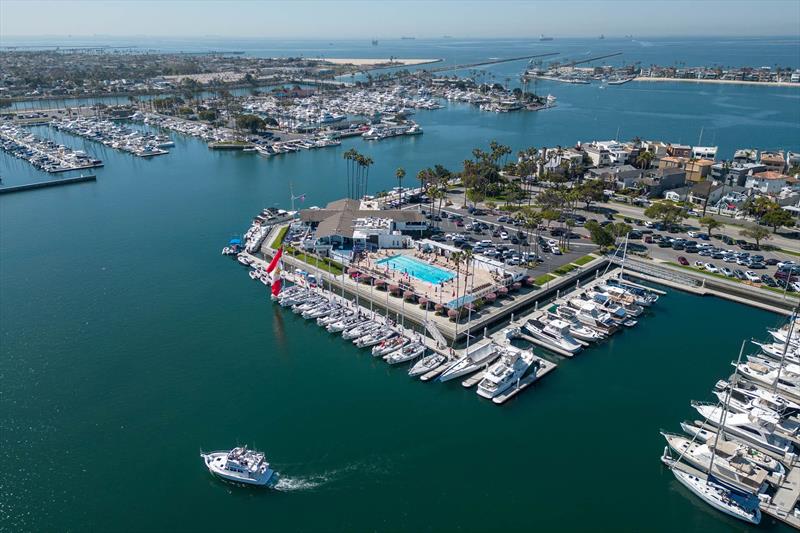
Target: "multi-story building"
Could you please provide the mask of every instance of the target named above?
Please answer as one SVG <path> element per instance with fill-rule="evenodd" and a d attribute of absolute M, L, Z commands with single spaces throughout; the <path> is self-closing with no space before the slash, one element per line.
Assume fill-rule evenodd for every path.
<path fill-rule="evenodd" d="M 747 177 L 745 185 L 746 188 L 766 194 L 776 195 L 780 193 L 781 189 L 787 184 L 787 176 L 782 173 L 768 170 L 763 172 L 755 173 Z"/>

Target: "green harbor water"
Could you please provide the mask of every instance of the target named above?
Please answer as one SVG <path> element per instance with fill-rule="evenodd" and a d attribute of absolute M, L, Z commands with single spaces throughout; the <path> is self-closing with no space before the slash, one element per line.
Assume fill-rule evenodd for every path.
<path fill-rule="evenodd" d="M 370 191 L 393 186 L 393 169 L 403 165 L 410 175 L 438 161 L 454 168 L 472 149 L 496 138 L 514 149 L 612 137 L 620 126 L 625 137 L 688 139 L 710 122 L 722 153 L 741 146 L 798 148 L 798 93 L 747 87 L 688 87 L 662 83 L 656 88 L 626 84 L 617 92 L 563 88 L 556 110 L 495 116 L 460 105 L 415 115 L 425 135 L 370 144 L 351 139 L 338 148 L 293 154 L 266 160 L 257 155 L 211 152 L 199 141 L 173 134 L 176 145 L 167 156 L 144 160 L 41 127 L 36 130 L 103 158 L 97 182 L 0 196 L 0 465 L 0 529 L 10 531 L 268 530 L 273 531 L 748 531 L 749 527 L 714 511 L 685 490 L 659 462 L 664 443 L 658 429 L 679 430 L 680 420 L 696 417 L 689 400 L 710 400 L 713 382 L 729 374 L 742 339 L 765 336 L 765 327 L 778 325 L 779 316 L 728 302 L 670 291 L 637 326 L 571 360 L 560 360 L 556 371 L 503 407 L 495 406 L 455 383 L 422 383 L 268 301 L 265 288 L 218 251 L 264 206 L 288 206 L 290 184 L 314 206 L 344 195 L 342 152 L 353 146 L 375 158 Z M 282 477 L 278 491 L 230 487 L 211 478 L 198 457 L 200 452 L 247 443 L 265 451 Z M 23 162 L 0 154 L 4 186 L 47 179 Z M 766 517 L 759 531 L 787 530 Z"/>

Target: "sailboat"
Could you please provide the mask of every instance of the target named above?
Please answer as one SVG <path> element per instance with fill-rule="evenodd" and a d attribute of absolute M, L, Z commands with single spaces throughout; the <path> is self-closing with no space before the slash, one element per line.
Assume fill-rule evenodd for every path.
<path fill-rule="evenodd" d="M 700 461 L 696 463 L 704 472 L 688 468 L 680 462 L 683 453 L 677 459 L 671 458 L 669 445 L 665 446 L 661 459 L 664 464 L 671 470 L 678 481 L 707 504 L 721 512 L 733 517 L 752 524 L 759 524 L 761 520 L 761 515 L 758 498 L 751 493 L 739 490 L 714 476 L 719 470 L 714 468 L 720 436 L 724 431 L 730 398 L 730 388 L 723 406 L 720 426 L 721 430 L 716 433 L 713 446 L 710 446 L 711 455 L 708 462 Z M 735 372 L 731 380 L 735 384 L 738 376 Z M 743 341 L 739 356 L 740 362 L 744 346 Z"/>

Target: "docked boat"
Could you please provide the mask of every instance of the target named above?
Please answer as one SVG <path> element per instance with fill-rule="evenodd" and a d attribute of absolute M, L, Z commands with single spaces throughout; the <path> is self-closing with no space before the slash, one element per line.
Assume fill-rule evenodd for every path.
<path fill-rule="evenodd" d="M 736 498 L 733 492 L 710 479 L 702 479 L 676 468 L 670 468 L 678 481 L 705 502 L 716 509 L 728 515 L 753 524 L 759 524 L 761 520 L 761 514 L 758 504 L 758 500 L 754 498 Z"/>
<path fill-rule="evenodd" d="M 379 329 L 373 330 L 362 336 L 354 340 L 353 343 L 362 348 L 367 347 L 371 347 L 387 340 L 396 335 L 396 332 L 390 328 L 382 325 Z"/>
<path fill-rule="evenodd" d="M 410 377 L 416 377 L 427 373 L 443 365 L 447 360 L 446 356 L 437 352 L 433 352 L 433 353 L 420 359 L 418 362 L 411 366 L 408 373 Z"/>
<path fill-rule="evenodd" d="M 658 294 L 648 290 L 625 282 L 621 280 L 612 278 L 607 281 L 607 285 L 620 287 L 635 297 L 635 303 L 643 307 L 649 307 L 658 301 L 659 297 Z"/>
<path fill-rule="evenodd" d="M 334 333 L 341 332 L 365 324 L 370 321 L 361 315 L 343 317 L 341 320 L 331 323 L 326 327 L 327 331 Z"/>
<path fill-rule="evenodd" d="M 550 345 L 573 354 L 581 350 L 583 346 L 572 337 L 569 324 L 562 320 L 554 320 L 547 324 L 535 319 L 532 319 L 527 321 L 523 327 L 533 336 L 546 344 Z"/>
<path fill-rule="evenodd" d="M 346 330 L 341 334 L 344 339 L 358 339 L 364 336 L 369 334 L 373 331 L 382 327 L 381 325 L 371 320 L 367 320 L 367 321 L 363 323 L 351 328 Z"/>
<path fill-rule="evenodd" d="M 353 315 L 354 311 L 342 308 L 339 309 L 324 317 L 317 318 L 317 324 L 324 327 L 344 319 Z"/>
<path fill-rule="evenodd" d="M 373 347 L 372 354 L 377 357 L 382 357 L 404 347 L 410 340 L 404 336 L 398 336 L 381 342 Z"/>
<path fill-rule="evenodd" d="M 576 339 L 588 342 L 596 342 L 605 338 L 605 335 L 596 330 L 585 325 L 579 321 L 572 310 L 568 308 L 564 308 L 573 315 L 569 316 L 561 316 L 560 314 L 548 313 L 548 317 L 551 321 L 555 319 L 561 319 L 569 325 L 569 333 Z"/>
<path fill-rule="evenodd" d="M 592 328 L 600 331 L 607 335 L 616 332 L 619 326 L 613 319 L 609 313 L 601 309 L 596 302 L 573 298 L 567 303 L 572 307 L 576 309 L 576 317 L 579 321 Z"/>
<path fill-rule="evenodd" d="M 679 459 L 705 471 L 712 468 L 712 475 L 721 482 L 734 488 L 752 494 L 762 493 L 768 488 L 766 483 L 769 472 L 751 461 L 745 455 L 741 454 L 742 449 L 733 442 L 725 441 L 718 441 L 715 447 L 713 443 L 697 443 L 681 435 L 661 432 L 669 446 L 679 454 Z M 714 451 L 716 451 L 712 467 L 712 456 Z"/>
<path fill-rule="evenodd" d="M 800 412 L 800 403 L 791 400 L 780 395 L 774 393 L 755 383 L 746 381 L 739 380 L 732 389 L 732 394 L 731 398 L 738 399 L 752 406 L 768 409 L 774 411 L 782 416 L 797 416 Z M 719 380 L 715 385 L 715 390 L 719 392 L 726 392 L 730 386 L 730 382 L 723 380 Z"/>
<path fill-rule="evenodd" d="M 493 343 L 488 343 L 478 347 L 475 347 L 464 356 L 450 364 L 442 373 L 439 377 L 439 381 L 444 382 L 472 373 L 478 370 L 482 367 L 490 365 L 501 353 L 501 348 L 497 345 Z"/>
<path fill-rule="evenodd" d="M 748 361 L 748 362 L 735 365 L 739 373 L 746 379 L 772 387 L 776 385 L 779 390 L 786 394 L 788 394 L 793 401 L 800 401 L 800 376 L 793 374 L 786 369 L 780 371 L 761 364 Z"/>
<path fill-rule="evenodd" d="M 717 439 L 717 432 L 707 423 L 705 427 L 691 422 L 685 421 L 680 424 L 682 430 L 698 442 L 709 443 L 713 444 L 716 439 L 717 445 L 716 449 L 724 449 L 731 450 L 730 446 L 736 446 L 737 449 L 733 453 L 733 455 L 743 455 L 755 464 L 768 471 L 781 475 L 786 475 L 786 469 L 781 462 L 760 450 L 740 441 L 731 439 L 724 434 Z M 725 445 L 721 445 L 724 441 Z"/>
<path fill-rule="evenodd" d="M 776 432 L 775 428 L 777 420 L 767 412 L 754 410 L 748 413 L 728 413 L 725 418 L 725 432 L 746 442 L 752 443 L 773 453 L 780 454 L 790 453 L 795 449 L 790 441 Z M 706 419 L 714 426 L 719 427 L 722 419 L 723 409 L 715 405 L 696 402 L 692 402 L 692 406 Z"/>
<path fill-rule="evenodd" d="M 267 485 L 275 473 L 270 467 L 263 453 L 248 449 L 244 447 L 238 447 L 228 451 L 218 451 L 207 453 L 200 453 L 206 466 L 211 473 L 220 478 L 229 481 L 251 485 Z"/>
<path fill-rule="evenodd" d="M 477 394 L 487 399 L 491 399 L 501 394 L 513 386 L 517 385 L 529 368 L 533 367 L 532 372 L 537 373 L 539 368 L 538 361 L 534 365 L 534 353 L 529 350 L 522 350 L 508 345 L 501 356 L 487 371 L 477 387 Z"/>
<path fill-rule="evenodd" d="M 426 349 L 425 345 L 421 343 L 411 343 L 384 356 L 383 359 L 391 365 L 407 362 L 415 359 L 421 356 L 425 353 Z"/>

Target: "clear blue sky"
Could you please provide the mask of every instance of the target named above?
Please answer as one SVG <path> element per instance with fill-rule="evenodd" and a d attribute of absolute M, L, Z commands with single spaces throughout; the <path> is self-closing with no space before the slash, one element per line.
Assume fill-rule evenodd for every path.
<path fill-rule="evenodd" d="M 208 35 L 236 37 L 285 38 L 389 38 L 403 35 L 434 38 L 449 35 L 456 37 L 532 37 L 543 33 L 560 37 L 633 34 L 651 36 L 690 36 L 709 35 L 751 36 L 798 35 L 800 31 L 800 0 L 707 0 L 505 1 L 412 0 L 316 1 L 227 1 L 208 0 L 174 1 L 0 0 L 0 45 L 4 36 L 85 36 L 98 35 L 121 36 L 195 37 Z"/>

